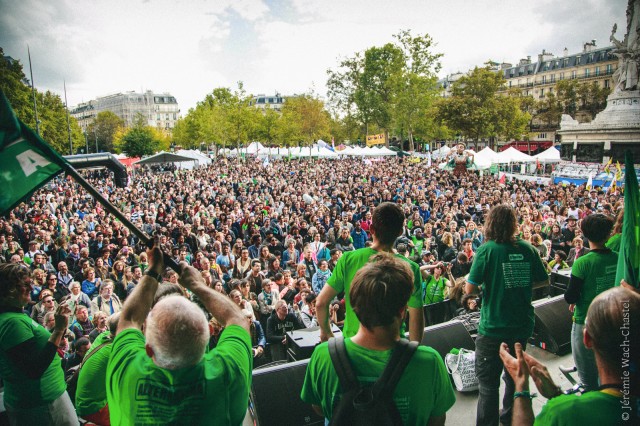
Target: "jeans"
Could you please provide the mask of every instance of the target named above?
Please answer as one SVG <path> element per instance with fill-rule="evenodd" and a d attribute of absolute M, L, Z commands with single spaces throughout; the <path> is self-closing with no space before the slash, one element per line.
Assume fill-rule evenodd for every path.
<path fill-rule="evenodd" d="M 49 403 L 39 406 L 26 409 L 19 408 L 15 409 L 10 407 L 5 404 L 6 407 L 10 425 L 14 426 L 27 425 L 40 425 L 63 426 L 72 425 L 77 426 L 79 423 L 74 407 L 66 390 L 60 397 Z"/>
<path fill-rule="evenodd" d="M 590 349 L 584 346 L 583 339 L 583 331 L 586 325 L 573 323 L 571 335 L 571 343 L 574 362 L 577 368 L 578 376 L 586 391 L 596 390 L 599 386 L 598 379 L 598 374 L 594 352 Z"/>
<path fill-rule="evenodd" d="M 500 343 L 505 342 L 509 346 L 510 354 L 515 354 L 514 344 L 520 342 L 525 349 L 526 345 L 526 339 L 498 339 L 485 336 L 479 334 L 476 339 L 475 368 L 479 383 L 479 395 L 477 407 L 476 425 L 481 426 L 496 426 L 500 423 L 507 425 L 511 424 L 513 397 L 515 386 L 510 376 L 504 369 L 502 361 L 499 356 Z M 505 387 L 505 392 L 503 400 L 503 410 L 499 412 L 499 399 L 500 377 L 501 372 Z"/>

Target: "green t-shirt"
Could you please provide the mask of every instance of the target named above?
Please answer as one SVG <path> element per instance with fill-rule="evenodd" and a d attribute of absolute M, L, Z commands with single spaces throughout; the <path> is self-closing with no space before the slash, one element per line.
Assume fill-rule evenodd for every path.
<path fill-rule="evenodd" d="M 603 425 L 634 424 L 633 415 L 630 411 L 626 411 L 632 420 L 626 423 L 623 420 L 623 410 L 620 398 L 600 391 L 586 392 L 580 396 L 574 395 L 564 395 L 558 396 L 548 401 L 543 407 L 539 415 L 536 417 L 534 425 L 543 426 L 564 426 Z"/>
<path fill-rule="evenodd" d="M 606 247 L 617 253 L 619 253 L 622 234 L 618 233 L 610 237 L 608 241 L 605 243 L 605 247 Z"/>
<path fill-rule="evenodd" d="M 24 313 L 10 312 L 3 312 L 0 316 L 0 376 L 4 382 L 4 398 L 8 405 L 14 408 L 29 408 L 39 406 L 53 401 L 62 395 L 67 390 L 60 358 L 56 354 L 48 367 L 39 379 L 30 379 L 7 357 L 7 351 L 14 347 L 31 339 L 35 339 L 37 351 L 41 351 L 46 345 L 51 335 L 46 329 Z"/>
<path fill-rule="evenodd" d="M 338 261 L 330 277 L 327 282 L 335 291 L 339 293 L 344 291 L 346 312 L 343 333 L 344 337 L 352 337 L 357 333 L 359 326 L 359 321 L 351 306 L 349 292 L 351 283 L 357 271 L 368 262 L 371 257 L 378 253 L 377 251 L 367 247 L 353 251 L 345 252 Z M 409 263 L 414 275 L 414 290 L 408 302 L 408 307 L 422 309 L 423 305 L 422 298 L 422 288 L 420 271 L 418 265 L 401 255 L 397 254 L 395 256 Z"/>
<path fill-rule="evenodd" d="M 588 308 L 595 297 L 599 294 L 614 286 L 617 268 L 618 254 L 610 250 L 593 250 L 588 253 L 576 259 L 572 267 L 571 275 L 583 280 L 584 282 L 578 301 L 576 302 L 573 317 L 576 324 L 584 324 Z"/>
<path fill-rule="evenodd" d="M 425 283 L 425 289 L 424 304 L 431 304 L 440 302 L 444 301 L 444 291 L 446 284 L 448 281 L 444 276 L 440 276 L 440 278 L 436 280 L 434 276 L 430 275 L 428 279 Z"/>
<path fill-rule="evenodd" d="M 145 340 L 141 330 L 127 329 L 116 335 L 107 369 L 107 397 L 112 425 L 174 424 L 195 425 L 240 425 L 245 417 L 249 395 L 252 365 L 252 349 L 249 333 L 240 326 L 232 325 L 225 328 L 215 349 L 207 353 L 196 366 L 177 370 L 166 370 L 155 365 L 145 352 Z"/>
<path fill-rule="evenodd" d="M 405 425 L 426 425 L 430 417 L 437 417 L 446 413 L 455 404 L 455 395 L 447 371 L 440 355 L 431 347 L 419 346 L 405 370 L 394 392 L 394 400 Z M 300 398 L 307 403 L 320 406 L 326 418 L 330 419 L 335 403 L 342 393 L 339 384 L 339 380 L 332 363 L 327 342 L 317 346 L 309 362 Z M 359 381 L 363 383 L 373 383 L 380 377 L 392 354 L 392 350 L 382 351 L 370 350 L 353 343 L 350 338 L 346 338 L 345 342 L 349 360 Z"/>
<path fill-rule="evenodd" d="M 85 360 L 79 373 L 75 401 L 77 414 L 80 416 L 96 413 L 107 405 L 106 378 L 106 374 L 107 366 L 111 352 L 112 344 L 107 344 L 100 348 L 98 352 L 94 353 L 100 345 L 110 341 L 110 331 L 105 331 L 98 336 L 93 343 L 91 348 L 85 356 Z"/>
<path fill-rule="evenodd" d="M 532 335 L 534 324 L 534 311 L 531 304 L 533 283 L 548 280 L 548 275 L 536 248 L 527 242 L 519 239 L 513 243 L 499 243 L 489 240 L 478 248 L 467 281 L 476 286 L 483 285 L 483 295 L 479 333 L 492 338 L 517 338 L 526 339 Z"/>

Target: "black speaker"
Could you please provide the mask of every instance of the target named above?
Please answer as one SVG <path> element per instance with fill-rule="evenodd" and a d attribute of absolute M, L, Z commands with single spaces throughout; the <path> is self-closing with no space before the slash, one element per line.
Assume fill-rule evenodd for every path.
<path fill-rule="evenodd" d="M 291 331 L 286 333 L 287 345 L 287 356 L 290 360 L 297 361 L 310 358 L 315 348 L 320 342 L 320 326 Z M 341 331 L 335 324 L 331 324 L 332 331 L 335 337 L 338 337 L 342 335 Z"/>
<path fill-rule="evenodd" d="M 564 296 L 560 295 L 552 298 L 534 302 L 535 323 L 533 336 L 529 340 L 531 344 L 558 355 L 563 355 L 571 352 L 571 343 L 572 315 L 569 311 L 568 306 L 564 299 Z"/>
<path fill-rule="evenodd" d="M 324 425 L 324 418 L 316 414 L 310 405 L 303 402 L 300 397 L 301 391 L 304 381 L 308 360 L 303 360 L 254 370 L 252 379 L 250 411 L 257 426 L 263 425 L 280 425 L 297 426 Z"/>
<path fill-rule="evenodd" d="M 471 350 L 475 350 L 475 343 L 471 336 L 462 322 L 458 320 L 451 321 L 435 325 L 425 328 L 421 344 L 432 347 L 444 358 L 447 353 L 454 348 L 463 348 Z"/>
<path fill-rule="evenodd" d="M 554 297 L 552 296 L 562 295 L 566 293 L 569 283 L 571 275 L 571 268 L 567 268 L 556 271 L 551 271 L 550 276 L 549 296 Z"/>

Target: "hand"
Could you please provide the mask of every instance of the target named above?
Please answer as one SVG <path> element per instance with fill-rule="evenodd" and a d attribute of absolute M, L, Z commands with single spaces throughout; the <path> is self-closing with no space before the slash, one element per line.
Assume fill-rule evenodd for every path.
<path fill-rule="evenodd" d="M 153 248 L 147 250 L 149 269 L 153 272 L 157 274 L 163 274 L 165 271 L 164 258 L 163 254 L 157 245 L 155 240 Z"/>
<path fill-rule="evenodd" d="M 528 389 L 528 384 L 529 372 L 526 363 L 525 364 L 522 347 L 520 343 L 515 344 L 516 359 L 510 353 L 506 343 L 501 343 L 499 354 L 503 362 L 505 369 L 515 382 L 516 391 L 519 391 Z"/>
<path fill-rule="evenodd" d="M 546 367 L 531 355 L 524 353 L 524 359 L 530 372 L 532 378 L 540 394 L 549 399 L 550 399 L 561 394 L 561 390 L 553 381 Z"/>
<path fill-rule="evenodd" d="M 200 286 L 206 286 L 203 278 L 199 271 L 195 268 L 190 266 L 185 262 L 180 262 L 179 266 L 181 270 L 179 281 L 180 284 L 189 290 L 194 291 L 194 289 Z"/>
<path fill-rule="evenodd" d="M 568 306 L 569 312 L 574 313 L 575 308 L 575 304 L 571 304 Z"/>
<path fill-rule="evenodd" d="M 300 308 L 298 304 L 296 303 L 294 303 L 293 306 L 293 310 L 297 312 L 300 311 Z"/>
<path fill-rule="evenodd" d="M 320 340 L 321 342 L 325 342 L 334 337 L 333 333 L 334 332 L 330 331 L 327 333 L 325 333 L 321 328 L 320 336 Z"/>
<path fill-rule="evenodd" d="M 68 327 L 69 319 L 72 313 L 72 312 L 69 306 L 69 301 L 62 303 L 57 307 L 54 316 L 55 322 L 54 329 L 58 331 L 64 331 Z"/>

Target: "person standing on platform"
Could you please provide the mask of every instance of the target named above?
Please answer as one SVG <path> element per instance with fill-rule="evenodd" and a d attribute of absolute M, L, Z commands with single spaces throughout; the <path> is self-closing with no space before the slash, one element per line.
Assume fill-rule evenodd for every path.
<path fill-rule="evenodd" d="M 534 328 L 534 310 L 531 304 L 533 288 L 548 284 L 549 278 L 536 248 L 527 242 L 516 238 L 518 228 L 515 210 L 508 205 L 497 205 L 490 210 L 485 225 L 486 242 L 477 249 L 464 292 L 471 294 L 478 292 L 478 287 L 482 286 L 483 297 L 478 335 L 476 341 L 475 367 L 479 383 L 476 424 L 480 426 L 496 426 L 500 423 L 510 425 L 513 402 L 514 382 L 507 373 L 503 377 L 506 387 L 502 413 L 499 411 L 499 396 L 500 378 L 503 368 L 499 353 L 501 343 L 505 342 L 514 354 L 514 343 L 519 343 L 524 347 Z"/>
<path fill-rule="evenodd" d="M 353 337 L 358 330 L 360 323 L 351 305 L 349 293 L 352 280 L 358 270 L 369 262 L 371 257 L 381 252 L 392 253 L 394 242 L 403 233 L 404 215 L 402 209 L 396 204 L 389 202 L 384 202 L 377 206 L 373 212 L 370 230 L 373 242 L 372 246 L 344 253 L 337 263 L 329 279 L 316 300 L 316 305 L 318 320 L 321 330 L 321 341 L 327 341 L 333 334 L 330 327 L 329 314 L 329 307 L 333 299 L 341 292 L 345 292 L 346 317 L 343 331 L 344 337 Z M 423 336 L 425 319 L 423 311 L 421 273 L 417 264 L 400 255 L 395 256 L 409 263 L 414 276 L 413 280 L 414 288 L 408 302 L 409 320 L 409 332 L 410 340 L 420 342 Z"/>
<path fill-rule="evenodd" d="M 571 338 L 572 353 L 581 383 L 584 385 L 586 391 L 598 389 L 598 374 L 594 352 L 584 345 L 583 336 L 587 311 L 591 303 L 596 296 L 614 286 L 618 259 L 618 254 L 604 246 L 609 238 L 614 224 L 611 218 L 603 214 L 594 214 L 586 217 L 582 220 L 581 227 L 583 233 L 589 241 L 590 252 L 576 259 L 572 266 L 570 281 L 564 297 L 566 302 L 570 304 L 569 308 L 573 313 L 573 322 Z"/>

